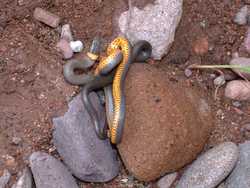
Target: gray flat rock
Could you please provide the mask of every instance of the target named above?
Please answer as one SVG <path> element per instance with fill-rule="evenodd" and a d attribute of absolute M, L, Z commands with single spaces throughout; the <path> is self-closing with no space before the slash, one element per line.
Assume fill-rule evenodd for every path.
<path fill-rule="evenodd" d="M 65 163 L 76 177 L 84 181 L 91 182 L 104 182 L 109 181 L 118 175 L 119 170 L 119 166 L 116 153 L 113 149 L 110 143 L 109 139 L 104 140 L 100 140 L 95 133 L 94 128 L 90 119 L 89 115 L 85 109 L 81 99 L 81 95 L 77 95 L 69 104 L 69 108 L 65 115 L 61 117 L 53 119 L 54 128 L 53 137 L 53 141 L 60 155 Z M 99 114 L 99 117 L 102 117 L 101 121 L 105 124 L 105 112 L 104 108 L 100 104 L 99 99 L 95 93 L 91 93 L 90 96 L 92 102 L 96 109 Z"/>
<path fill-rule="evenodd" d="M 122 13 L 119 19 L 119 28 L 122 33 L 126 35 L 131 42 L 134 43 L 138 40 L 145 40 L 149 41 L 152 45 L 153 49 L 153 58 L 158 60 L 162 58 L 162 56 L 166 54 L 171 44 L 174 40 L 175 35 L 175 31 L 178 25 L 181 18 L 182 12 L 182 6 L 183 0 L 155 0 L 154 4 L 150 4 L 142 9 L 138 9 L 137 7 L 133 7 L 128 11 Z"/>
<path fill-rule="evenodd" d="M 33 175 L 36 187 L 37 188 L 78 188 L 78 187 L 75 180 L 68 170 L 65 165 L 55 158 L 45 153 L 41 152 L 35 152 L 30 156 L 29 161 L 30 165 Z"/>
<path fill-rule="evenodd" d="M 160 188 L 170 188 L 174 182 L 177 178 L 178 177 L 178 173 L 174 172 L 175 173 L 168 174 L 161 178 L 157 183 L 157 187 Z"/>
<path fill-rule="evenodd" d="M 236 166 L 233 171 L 227 179 L 226 182 L 226 188 L 249 188 L 250 186 L 250 141 L 246 141 L 245 143 L 239 145 L 240 152 L 239 161 L 238 161 Z"/>
<path fill-rule="evenodd" d="M 11 175 L 9 171 L 8 170 L 4 170 L 3 174 L 0 178 L 0 188 L 5 188 L 7 185 L 10 179 Z"/>
<path fill-rule="evenodd" d="M 209 150 L 201 156 L 195 161 L 190 166 L 184 173 L 179 182 L 176 188 L 213 188 L 220 184 L 228 175 L 234 167 L 238 159 L 239 153 L 237 145 L 231 142 L 225 142 Z"/>
<path fill-rule="evenodd" d="M 31 171 L 27 166 L 23 171 L 21 176 L 18 180 L 16 184 L 11 187 L 13 188 L 35 188 L 35 186 L 33 178 Z"/>

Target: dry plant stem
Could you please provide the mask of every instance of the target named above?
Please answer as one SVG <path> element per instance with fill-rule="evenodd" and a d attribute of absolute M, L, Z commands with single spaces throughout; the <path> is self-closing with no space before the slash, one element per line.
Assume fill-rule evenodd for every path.
<path fill-rule="evenodd" d="M 243 72 L 250 73 L 250 67 L 243 66 L 239 65 L 200 65 L 194 64 L 187 67 L 190 69 L 233 69 L 233 68 L 242 70 Z M 240 73 L 238 73 L 245 81 L 249 82 L 249 80 Z"/>
<path fill-rule="evenodd" d="M 214 100 L 217 100 L 218 99 L 217 95 L 218 97 L 218 91 L 221 86 L 222 85 L 217 85 L 219 86 L 216 86 L 214 94 Z"/>
<path fill-rule="evenodd" d="M 196 69 L 214 69 L 216 68 L 227 69 L 225 68 L 229 69 L 236 68 L 240 69 L 249 68 L 250 70 L 250 67 L 248 67 L 240 65 L 203 65 L 193 64 L 191 65 L 187 68 Z"/>
<path fill-rule="evenodd" d="M 221 75 L 225 74 L 221 71 L 217 69 L 231 69 L 233 68 L 240 69 L 248 73 L 250 73 L 250 67 L 246 67 L 239 65 L 200 65 L 194 64 L 187 67 L 190 69 L 216 69 L 216 71 L 220 73 Z M 217 100 L 217 97 L 218 91 L 221 86 L 217 86 L 215 90 L 214 97 L 215 100 Z M 238 74 L 247 82 L 249 82 L 249 80 L 243 75 L 239 72 Z M 247 84 L 246 87 L 250 88 Z"/>

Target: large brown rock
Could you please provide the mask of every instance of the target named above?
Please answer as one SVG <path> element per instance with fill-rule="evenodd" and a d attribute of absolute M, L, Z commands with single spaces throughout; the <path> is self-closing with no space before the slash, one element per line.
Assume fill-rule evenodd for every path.
<path fill-rule="evenodd" d="M 170 82 L 167 76 L 161 70 L 147 64 L 132 64 L 126 80 L 126 120 L 122 142 L 118 146 L 119 151 L 126 168 L 138 179 L 144 181 L 150 181 L 155 179 L 168 172 L 174 171 L 182 167 L 196 158 L 197 154 L 201 152 L 208 138 L 213 126 L 212 117 L 209 106 L 203 98 L 191 88 L 186 87 L 183 83 Z"/>

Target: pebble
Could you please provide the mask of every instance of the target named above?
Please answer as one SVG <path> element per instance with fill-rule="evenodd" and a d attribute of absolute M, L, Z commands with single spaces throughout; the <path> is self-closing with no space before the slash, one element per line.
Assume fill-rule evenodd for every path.
<path fill-rule="evenodd" d="M 184 72 L 185 76 L 188 78 L 192 76 L 192 70 L 191 70 L 187 68 L 186 68 Z"/>
<path fill-rule="evenodd" d="M 25 5 L 25 4 L 24 0 L 18 0 L 17 2 L 19 6 L 21 6 Z"/>
<path fill-rule="evenodd" d="M 35 186 L 33 178 L 31 171 L 27 166 L 23 171 L 21 176 L 18 180 L 17 183 L 12 186 L 12 188 L 35 188 Z"/>
<path fill-rule="evenodd" d="M 221 86 L 225 84 L 226 82 L 224 75 L 222 75 L 218 76 L 218 77 L 214 79 L 214 85 L 217 86 Z"/>
<path fill-rule="evenodd" d="M 237 101 L 233 101 L 232 104 L 234 107 L 238 108 L 242 106 L 241 102 Z"/>
<path fill-rule="evenodd" d="M 0 28 L 4 29 L 7 25 L 7 20 L 6 16 L 2 15 L 0 15 Z M 2 48 L 2 47 L 1 46 L 1 48 Z"/>
<path fill-rule="evenodd" d="M 241 101 L 250 100 L 250 82 L 249 82 L 242 80 L 233 80 L 235 81 L 230 81 L 226 86 L 224 96 L 225 94 L 225 97 L 229 98 L 229 99 Z"/>
<path fill-rule="evenodd" d="M 11 175 L 9 171 L 5 169 L 3 172 L 3 174 L 0 178 L 0 188 L 5 188 L 7 185 L 11 177 Z"/>
<path fill-rule="evenodd" d="M 231 65 L 235 65 L 243 67 L 250 67 L 250 58 L 240 57 L 236 58 L 234 58 L 228 63 Z M 235 73 L 244 78 L 250 79 L 250 73 L 241 71 L 240 69 L 232 69 Z"/>
<path fill-rule="evenodd" d="M 12 143 L 16 145 L 19 145 L 22 141 L 23 140 L 19 137 L 13 137 L 12 139 Z"/>
<path fill-rule="evenodd" d="M 150 42 L 153 48 L 152 57 L 157 60 L 160 60 L 168 51 L 175 38 L 175 31 L 180 21 L 182 14 L 183 0 L 155 0 L 154 4 L 148 4 L 143 8 L 131 7 L 131 9 L 122 13 L 119 19 L 119 29 L 133 44 L 139 40 L 146 40 Z"/>
<path fill-rule="evenodd" d="M 237 145 L 231 142 L 225 142 L 209 150 L 203 154 L 189 166 L 187 170 L 186 170 L 178 183 L 176 188 L 214 188 L 222 182 L 228 175 L 234 167 L 238 159 L 239 155 L 239 151 Z"/>
<path fill-rule="evenodd" d="M 35 152 L 29 157 L 29 161 L 32 172 L 36 186 L 36 188 L 70 188 L 78 188 L 78 187 L 75 180 L 64 164 L 62 163 L 57 159 L 43 152 Z"/>
<path fill-rule="evenodd" d="M 65 24 L 62 26 L 61 33 L 61 39 L 63 39 L 69 42 L 73 41 L 73 37 L 70 26 L 69 24 Z"/>
<path fill-rule="evenodd" d="M 193 46 L 193 50 L 196 55 L 203 55 L 207 54 L 207 53 L 209 49 L 209 45 L 207 37 L 202 37 L 198 38 L 195 42 L 194 40 Z"/>
<path fill-rule="evenodd" d="M 243 25 L 247 24 L 248 8 L 248 6 L 246 5 L 244 6 L 239 10 L 235 16 L 234 21 L 236 23 L 239 25 Z"/>
<path fill-rule="evenodd" d="M 117 153 L 112 147 L 110 143 L 109 139 L 101 140 L 98 138 L 94 130 L 94 127 L 90 119 L 89 115 L 84 107 L 81 99 L 81 95 L 77 95 L 69 104 L 69 108 L 67 112 L 63 116 L 53 119 L 54 130 L 53 135 L 53 142 L 56 147 L 58 152 L 67 166 L 76 177 L 83 181 L 92 182 L 105 182 L 109 181 L 118 175 L 119 171 L 119 164 L 117 158 Z M 98 113 L 104 127 L 105 119 L 105 112 L 104 107 L 100 105 L 100 101 L 95 93 L 90 93 L 90 99 L 95 108 Z"/>
<path fill-rule="evenodd" d="M 171 188 L 172 184 L 174 183 L 178 176 L 178 173 L 174 172 L 175 173 L 168 174 L 161 178 L 157 183 L 157 187 L 160 188 Z"/>
<path fill-rule="evenodd" d="M 48 11 L 41 8 L 36 8 L 33 15 L 35 19 L 53 28 L 54 28 L 58 27 L 61 20 L 60 17 Z"/>
<path fill-rule="evenodd" d="M 70 42 L 70 46 L 73 52 L 74 52 L 78 53 L 82 51 L 84 47 L 82 42 L 78 40 L 76 41 L 72 41 Z"/>
<path fill-rule="evenodd" d="M 249 188 L 250 186 L 250 141 L 247 141 L 242 144 L 239 145 L 240 154 L 239 157 L 239 161 L 238 161 L 236 166 L 233 171 L 227 179 L 226 182 L 226 188 Z"/>
<path fill-rule="evenodd" d="M 72 58 L 73 54 L 73 51 L 71 47 L 69 42 L 64 39 L 60 39 L 60 40 L 57 44 L 56 46 L 60 51 L 62 54 L 64 59 L 68 59 Z"/>

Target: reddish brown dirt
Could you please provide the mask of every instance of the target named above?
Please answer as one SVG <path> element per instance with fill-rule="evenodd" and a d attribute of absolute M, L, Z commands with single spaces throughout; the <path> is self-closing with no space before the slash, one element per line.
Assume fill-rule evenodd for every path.
<path fill-rule="evenodd" d="M 66 108 L 66 101 L 72 97 L 77 89 L 65 83 L 62 76 L 62 64 L 65 63 L 55 49 L 55 45 L 59 37 L 58 30 L 50 28 L 34 20 L 32 16 L 34 8 L 39 6 L 59 15 L 63 19 L 63 23 L 68 23 L 72 26 L 75 38 L 82 40 L 88 45 L 94 36 L 99 35 L 103 37 L 105 41 L 109 41 L 116 34 L 112 28 L 116 15 L 127 8 L 127 0 L 112 1 L 108 0 L 87 0 L 83 1 L 77 0 L 72 1 L 62 0 L 1 0 L 0 5 L 0 105 L 0 173 L 5 168 L 9 169 L 13 176 L 10 186 L 12 184 L 18 171 L 23 168 L 30 153 L 37 150 L 43 150 L 55 154 L 51 141 L 51 118 L 61 114 Z M 195 71 L 192 77 L 188 79 L 183 76 L 183 71 L 186 66 L 193 63 L 206 64 L 218 64 L 227 63 L 231 58 L 231 54 L 239 48 L 245 35 L 246 27 L 233 24 L 232 19 L 239 8 L 243 5 L 243 1 L 217 0 L 200 1 L 196 0 L 184 1 L 184 14 L 176 35 L 176 39 L 169 54 L 162 61 L 157 63 L 171 78 L 173 82 L 184 79 L 191 84 L 196 84 L 213 96 L 215 92 L 211 77 L 212 71 Z M 223 87 L 217 93 L 217 100 L 210 100 L 216 114 L 216 127 L 209 140 L 208 147 L 212 146 L 220 142 L 231 140 L 238 143 L 250 138 L 248 134 L 243 134 L 241 127 L 246 123 L 250 122 L 250 112 L 249 103 L 242 103 L 242 107 L 238 108 L 233 107 L 231 102 L 223 97 Z M 209 44 L 209 52 L 202 56 L 195 55 L 192 50 L 193 42 L 200 37 L 207 37 Z M 87 187 L 121 187 L 121 180 L 127 173 L 121 173 L 121 175 L 109 184 L 87 184 Z M 13 144 L 13 137 L 18 137 L 22 139 L 18 145 Z M 134 181 L 133 187 L 143 187 L 140 183 Z M 147 2 L 153 2 L 144 0 L 143 5 Z"/>

